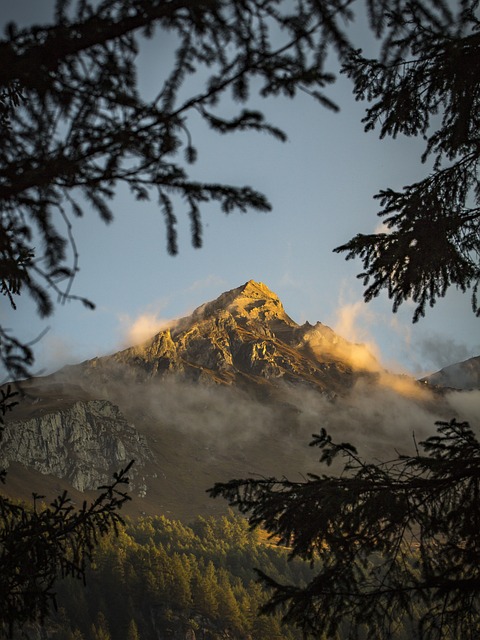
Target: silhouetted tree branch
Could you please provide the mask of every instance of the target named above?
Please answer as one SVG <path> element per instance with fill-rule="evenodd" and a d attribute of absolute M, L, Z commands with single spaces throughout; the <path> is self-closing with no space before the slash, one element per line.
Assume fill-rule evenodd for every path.
<path fill-rule="evenodd" d="M 118 523 L 124 523 L 118 511 L 130 498 L 125 491 L 129 481 L 127 475 L 133 461 L 126 468 L 115 474 L 111 484 L 98 488 L 102 492 L 89 505 L 85 500 L 81 508 L 77 508 L 65 491 L 48 506 L 42 503 L 43 496 L 33 493 L 33 507 L 14 501 L 0 493 L 0 636 L 10 636 L 28 622 L 42 622 L 55 602 L 54 584 L 58 578 L 68 576 L 85 580 L 85 571 L 99 538 L 112 530 L 117 531 Z M 5 415 L 18 404 L 19 393 L 9 386 L 0 390 L 0 437 L 1 441 Z M 0 469 L 0 483 L 5 483 L 6 471 Z"/>
<path fill-rule="evenodd" d="M 273 592 L 263 612 L 283 611 L 285 622 L 293 623 L 312 636 L 336 637 L 337 632 L 343 638 L 388 637 L 435 638 L 476 638 L 480 623 L 480 445 L 468 424 L 454 421 L 438 424 L 438 434 L 419 444 L 423 450 L 412 456 L 400 455 L 386 463 L 368 463 L 362 460 L 352 446 L 345 443 L 336 445 L 324 429 L 310 444 L 322 448 L 321 462 L 329 464 L 341 455 L 346 460 L 342 474 L 310 475 L 303 483 L 272 478 L 233 480 L 227 483 L 218 483 L 209 491 L 213 497 L 222 496 L 248 516 L 251 527 L 263 527 L 282 545 L 290 548 L 290 555 L 308 560 L 316 569 L 316 576 L 303 588 L 280 584 L 260 572 L 260 578 Z"/>
<path fill-rule="evenodd" d="M 0 632 L 11 634 L 28 622 L 42 622 L 55 602 L 54 584 L 58 578 L 70 576 L 84 580 L 87 563 L 91 560 L 93 551 L 100 538 L 123 522 L 118 510 L 130 497 L 124 492 L 130 465 L 116 474 L 111 485 L 100 487 L 100 495 L 90 504 L 85 501 L 79 510 L 65 492 L 48 506 L 41 505 L 43 496 L 34 495 L 34 506 L 30 508 L 0 495 L 0 597 L 2 604 L 0 608 Z"/>
<path fill-rule="evenodd" d="M 309 89 L 314 98 L 330 108 L 337 108 L 321 91 L 334 77 L 323 69 L 328 44 L 333 43 L 342 57 L 348 46 L 338 25 L 349 15 L 346 6 L 334 0 L 324 3 L 303 0 L 294 7 L 274 1 L 245 0 L 241 2 L 140 0 L 134 3 L 106 0 L 95 5 L 85 2 L 69 3 L 58 0 L 54 24 L 21 29 L 9 24 L 0 51 L 4 64 L 0 74 L 2 145 L 0 152 L 0 207 L 4 241 L 0 247 L 3 264 L 2 290 L 11 300 L 23 289 L 35 299 L 40 316 L 47 316 L 54 310 L 50 290 L 58 294 L 60 302 L 71 295 L 71 282 L 78 268 L 78 257 L 70 231 L 69 217 L 84 215 L 86 208 L 94 209 L 106 223 L 114 217 L 109 205 L 118 185 L 124 182 L 139 201 L 156 196 L 167 230 L 167 248 L 172 255 L 177 252 L 177 199 L 183 199 L 191 224 L 192 243 L 197 247 L 202 243 L 201 206 L 216 200 L 224 212 L 271 209 L 266 197 L 252 188 L 190 180 L 187 168 L 199 156 L 189 125 L 189 114 L 199 114 L 211 129 L 222 134 L 252 130 L 268 133 L 283 141 L 286 134 L 265 120 L 263 113 L 245 107 L 228 119 L 217 113 L 221 98 L 229 94 L 237 103 L 248 103 L 252 79 L 260 81 L 256 91 L 265 96 L 294 96 L 300 89 Z M 144 39 L 153 37 L 155 31 L 175 33 L 177 48 L 171 70 L 163 69 L 156 97 L 147 101 L 138 91 L 136 58 Z M 206 72 L 205 91 L 184 98 L 186 82 L 200 67 Z M 74 258 L 70 265 L 69 245 Z"/>
<path fill-rule="evenodd" d="M 427 177 L 398 191 L 391 189 L 382 190 L 377 196 L 382 207 L 378 215 L 383 216 L 387 231 L 370 235 L 359 235 L 334 251 L 346 253 L 347 259 L 362 258 L 364 271 L 358 277 L 364 279 L 366 302 L 385 290 L 393 301 L 394 312 L 405 301 L 411 298 L 417 304 L 413 321 L 425 315 L 427 303 L 432 307 L 453 285 L 463 292 L 471 290 L 472 310 L 480 317 L 477 294 L 480 281 L 480 184 L 478 176 L 480 154 L 479 135 L 480 80 L 477 71 L 480 46 L 479 21 L 476 2 L 449 3 L 441 2 L 405 2 L 401 12 L 393 8 L 385 18 L 390 31 L 383 42 L 383 54 L 380 60 L 368 60 L 358 51 L 353 51 L 343 70 L 353 80 L 356 99 L 369 102 L 364 121 L 366 131 L 379 127 L 381 137 L 403 135 L 425 138 L 426 146 L 422 161 L 433 160 L 433 169 Z"/>

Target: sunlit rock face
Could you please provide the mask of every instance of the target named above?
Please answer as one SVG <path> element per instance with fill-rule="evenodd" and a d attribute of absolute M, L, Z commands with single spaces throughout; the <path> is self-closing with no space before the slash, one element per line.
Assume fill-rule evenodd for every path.
<path fill-rule="evenodd" d="M 107 384 L 113 376 L 140 381 L 173 375 L 209 384 L 248 386 L 256 385 L 266 391 L 279 382 L 306 384 L 328 394 L 335 394 L 345 388 L 349 388 L 359 373 L 377 371 L 380 367 L 365 347 L 347 342 L 321 323 L 299 325 L 287 315 L 278 296 L 263 284 L 251 280 L 240 287 L 224 293 L 214 300 L 200 306 L 189 316 L 181 319 L 143 344 L 126 349 L 111 356 L 90 360 L 81 365 L 86 376 L 95 379 L 100 384 Z M 353 362 L 354 352 L 363 354 L 363 363 Z"/>

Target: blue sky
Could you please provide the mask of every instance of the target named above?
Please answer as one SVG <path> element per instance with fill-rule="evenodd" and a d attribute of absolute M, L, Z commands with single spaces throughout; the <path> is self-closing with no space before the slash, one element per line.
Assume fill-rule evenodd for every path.
<path fill-rule="evenodd" d="M 162 216 L 155 202 L 138 203 L 121 187 L 113 204 L 116 221 L 107 226 L 92 214 L 73 221 L 75 238 L 80 256 L 80 269 L 72 293 L 90 298 L 98 307 L 93 313 L 74 301 L 58 307 L 53 317 L 40 322 L 30 301 L 21 298 L 15 313 L 3 301 L 0 321 L 24 340 L 32 340 L 48 325 L 49 331 L 36 345 L 36 372 L 48 372 L 64 365 L 117 350 L 140 336 L 139 328 L 153 331 L 165 321 L 186 315 L 200 304 L 251 279 L 263 282 L 279 295 L 288 314 L 298 323 L 319 321 L 335 329 L 348 339 L 370 343 L 386 367 L 418 375 L 480 353 L 479 321 L 471 311 L 469 296 L 453 291 L 416 325 L 410 323 L 414 307 L 407 304 L 395 315 L 386 296 L 365 305 L 362 301 L 362 287 L 356 276 L 362 265 L 331 252 L 358 232 L 369 233 L 380 225 L 373 195 L 385 187 L 399 188 L 422 177 L 428 169 L 418 161 L 423 148 L 417 140 L 400 139 L 379 141 L 375 133 L 363 133 L 361 104 L 355 103 L 348 80 L 342 77 L 327 93 L 342 107 L 339 115 L 326 110 L 304 95 L 295 99 L 255 100 L 248 107 L 263 109 L 272 123 L 284 129 L 290 139 L 283 144 L 265 135 L 249 133 L 223 137 L 205 130 L 198 122 L 191 125 L 200 157 L 191 172 L 195 178 L 241 185 L 247 184 L 265 193 L 272 203 L 273 212 L 223 215 L 213 204 L 203 208 L 203 248 L 195 250 L 190 246 L 189 225 L 179 204 L 179 256 L 168 256 Z M 158 36 L 143 52 L 140 62 L 140 83 L 144 92 L 155 92 L 173 43 Z M 48 18 L 48 3 L 18 0 L 4 11 L 4 21 L 42 22 Z M 201 76 L 193 79 L 198 87 Z"/>

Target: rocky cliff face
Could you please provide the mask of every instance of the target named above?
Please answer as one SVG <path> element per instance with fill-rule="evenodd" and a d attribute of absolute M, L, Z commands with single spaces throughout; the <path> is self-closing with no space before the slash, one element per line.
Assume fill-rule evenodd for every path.
<path fill-rule="evenodd" d="M 172 374 L 184 379 L 213 384 L 252 386 L 267 389 L 279 381 L 296 384 L 306 384 L 328 395 L 333 395 L 350 387 L 357 373 L 378 370 L 379 366 L 364 347 L 350 343 L 336 335 L 330 328 L 320 323 L 299 325 L 286 314 L 279 298 L 262 283 L 250 281 L 243 286 L 224 293 L 214 301 L 207 303 L 142 345 L 132 347 L 108 357 L 98 358 L 82 363 L 82 374 L 97 384 L 108 385 L 113 375 L 124 379 L 129 376 L 137 382 L 155 378 L 163 378 Z M 361 352 L 363 362 L 357 362 Z M 73 367 L 70 372 L 78 372 L 78 368 Z M 354 355 L 357 360 L 353 366 Z"/>
<path fill-rule="evenodd" d="M 135 459 L 135 464 L 130 475 L 132 481 L 131 488 L 141 495 L 146 491 L 145 479 L 141 477 L 142 468 L 151 455 L 145 440 L 125 418 L 118 407 L 106 400 L 79 400 L 70 406 L 57 410 L 43 412 L 39 415 L 23 421 L 7 422 L 4 430 L 0 448 L 0 468 L 7 468 L 11 462 L 18 462 L 43 474 L 50 474 L 68 481 L 72 486 L 80 491 L 94 489 L 110 480 L 114 471 L 126 466 L 130 460 Z"/>

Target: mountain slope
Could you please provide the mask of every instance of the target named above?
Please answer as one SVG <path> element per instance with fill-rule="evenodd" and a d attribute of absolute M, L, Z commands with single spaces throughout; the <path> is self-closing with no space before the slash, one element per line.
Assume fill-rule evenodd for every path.
<path fill-rule="evenodd" d="M 437 372 L 428 376 L 424 377 L 421 381 L 430 385 L 464 390 L 473 389 L 480 389 L 480 355 L 462 362 L 453 364 L 444 368 Z"/>
<path fill-rule="evenodd" d="M 384 457 L 400 447 L 411 447 L 412 430 L 419 440 L 430 433 L 435 420 L 449 420 L 458 413 L 449 406 L 445 396 L 434 396 L 428 385 L 386 372 L 364 346 L 352 344 L 321 323 L 298 325 L 287 315 L 278 297 L 261 283 L 250 281 L 197 308 L 191 315 L 171 324 L 141 345 L 65 368 L 50 376 L 29 381 L 19 407 L 9 417 L 8 436 L 0 445 L 0 460 L 9 465 L 7 486 L 15 496 L 25 498 L 34 490 L 50 497 L 59 487 L 88 488 L 104 482 L 106 473 L 135 457 L 132 501 L 127 508 L 127 514 L 161 514 L 186 520 L 202 515 L 224 512 L 225 504 L 208 498 L 205 490 L 216 482 L 254 475 L 300 478 L 317 469 L 318 453 L 308 447 L 312 434 L 324 427 L 336 438 L 353 442 L 368 457 Z"/>

